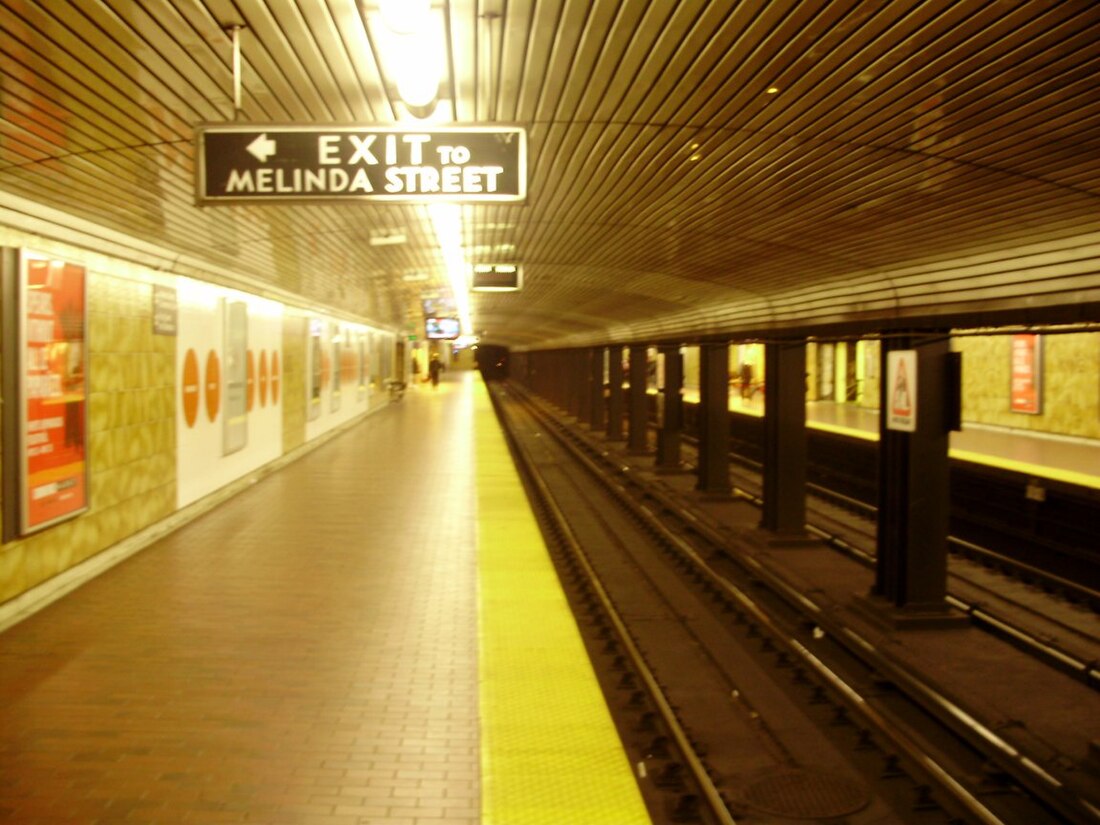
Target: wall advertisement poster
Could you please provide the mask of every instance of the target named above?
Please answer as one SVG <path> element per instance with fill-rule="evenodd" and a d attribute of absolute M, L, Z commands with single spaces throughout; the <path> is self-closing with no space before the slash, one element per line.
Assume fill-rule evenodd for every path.
<path fill-rule="evenodd" d="M 1011 412 L 1038 415 L 1042 413 L 1042 340 L 1039 334 L 1013 334 L 1011 338 L 1011 365 L 1010 408 Z"/>
<path fill-rule="evenodd" d="M 88 509 L 86 450 L 86 270 L 83 265 L 24 250 L 11 250 L 5 253 L 4 315 L 5 397 L 15 399 L 15 404 L 5 405 L 5 478 L 14 480 L 15 489 L 5 488 L 5 536 L 30 534 Z M 8 511 L 9 502 L 18 503 L 18 512 Z M 14 531 L 13 516 L 17 516 L 18 529 Z"/>

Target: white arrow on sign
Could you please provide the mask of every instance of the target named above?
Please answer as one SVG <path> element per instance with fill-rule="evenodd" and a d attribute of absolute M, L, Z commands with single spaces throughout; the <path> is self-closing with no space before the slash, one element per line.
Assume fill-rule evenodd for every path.
<path fill-rule="evenodd" d="M 273 139 L 269 139 L 265 133 L 259 136 L 246 147 L 247 151 L 262 163 L 266 162 L 268 158 L 276 153 L 276 143 Z"/>

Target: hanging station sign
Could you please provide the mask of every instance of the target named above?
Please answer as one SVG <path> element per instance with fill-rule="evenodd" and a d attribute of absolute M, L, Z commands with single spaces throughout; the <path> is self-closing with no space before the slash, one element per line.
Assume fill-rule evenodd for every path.
<path fill-rule="evenodd" d="M 475 292 L 504 292 L 517 291 L 522 288 L 522 267 L 516 263 L 500 264 L 475 263 L 473 267 L 472 279 L 470 289 Z"/>
<path fill-rule="evenodd" d="M 268 125 L 234 125 L 203 126 L 197 130 L 196 198 L 199 205 L 250 202 L 361 200 L 416 202 L 514 202 L 526 199 L 526 131 L 517 127 L 485 127 L 410 129 L 337 126 L 323 128 Z"/>

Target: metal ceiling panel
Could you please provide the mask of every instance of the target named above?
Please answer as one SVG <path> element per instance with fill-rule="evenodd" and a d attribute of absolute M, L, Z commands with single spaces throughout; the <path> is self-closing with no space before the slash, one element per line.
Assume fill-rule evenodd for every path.
<path fill-rule="evenodd" d="M 467 259 L 524 264 L 524 290 L 471 296 L 475 326 L 495 342 L 518 346 L 557 346 L 605 341 L 763 332 L 818 324 L 932 322 L 938 317 L 1016 308 L 1024 312 L 1100 306 L 1097 241 L 1100 189 L 1100 7 L 1089 0 L 935 0 L 730 2 L 723 0 L 432 0 L 445 23 L 443 111 L 457 122 L 520 125 L 529 135 L 528 196 L 526 203 L 465 205 L 462 212 Z M 10 0 L 0 6 L 0 192 L 0 220 L 37 216 L 39 204 L 155 245 L 169 258 L 390 325 L 415 325 L 421 292 L 442 290 L 447 279 L 425 206 L 412 204 L 194 205 L 194 130 L 205 122 L 392 125 L 404 112 L 377 43 L 376 0 Z M 230 26 L 241 26 L 242 106 L 235 114 Z M 378 234 L 405 234 L 405 244 L 372 245 Z M 427 282 L 405 280 L 414 271 L 430 274 Z"/>

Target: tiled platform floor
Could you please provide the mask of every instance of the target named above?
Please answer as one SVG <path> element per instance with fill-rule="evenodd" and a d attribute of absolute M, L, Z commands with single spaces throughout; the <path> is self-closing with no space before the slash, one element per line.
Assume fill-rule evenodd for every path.
<path fill-rule="evenodd" d="M 467 482 L 471 446 L 468 405 L 448 402 L 459 386 L 443 384 L 430 400 L 411 398 L 373 417 L 0 636 L 0 822 L 37 823 L 145 822 L 376 823 L 479 823 L 477 621 L 473 491 Z"/>
<path fill-rule="evenodd" d="M 255 822 L 271 825 L 473 825 L 644 825 L 648 816 L 480 378 L 458 372 L 434 388 L 414 387 L 408 395 L 0 636 L 0 823 L 188 823 Z"/>

